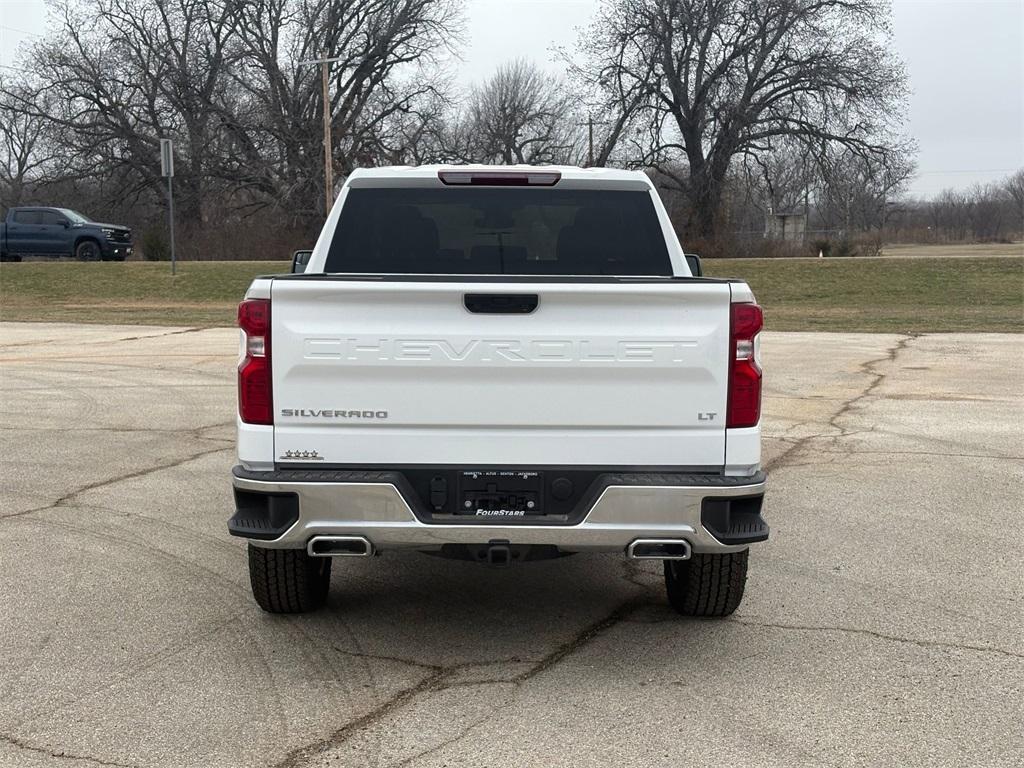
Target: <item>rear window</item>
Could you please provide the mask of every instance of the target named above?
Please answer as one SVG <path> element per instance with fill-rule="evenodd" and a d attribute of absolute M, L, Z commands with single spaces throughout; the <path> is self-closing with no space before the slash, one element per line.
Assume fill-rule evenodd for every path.
<path fill-rule="evenodd" d="M 630 191 L 517 188 L 418 189 L 414 188 L 350 188 L 325 264 L 325 272 L 350 273 L 576 275 L 670 276 L 672 272 L 668 252 L 650 195 L 643 191 Z"/>
<path fill-rule="evenodd" d="M 41 217 L 39 212 L 35 211 L 14 211 L 13 222 L 19 224 L 27 224 L 36 225 L 41 223 Z"/>

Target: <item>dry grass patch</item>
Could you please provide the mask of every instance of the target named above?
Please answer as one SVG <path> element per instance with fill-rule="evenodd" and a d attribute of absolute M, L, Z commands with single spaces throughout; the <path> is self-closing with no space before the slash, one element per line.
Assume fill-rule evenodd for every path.
<path fill-rule="evenodd" d="M 747 279 L 766 311 L 767 327 L 774 330 L 867 331 L 888 332 L 1021 331 L 1024 326 L 1024 258 L 982 258 L 768 259 L 706 260 L 707 275 Z M 286 262 L 185 262 L 179 266 L 179 274 L 172 278 L 166 263 L 4 263 L 0 269 L 0 320 L 191 326 L 233 326 L 236 306 L 254 276 L 287 271 Z"/>

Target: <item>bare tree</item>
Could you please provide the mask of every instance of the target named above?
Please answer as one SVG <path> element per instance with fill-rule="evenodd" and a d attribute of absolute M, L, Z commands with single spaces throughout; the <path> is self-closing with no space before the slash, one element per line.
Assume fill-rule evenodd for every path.
<path fill-rule="evenodd" d="M 817 186 L 820 176 L 817 172 L 813 158 L 807 150 L 797 142 L 782 142 L 768 151 L 748 154 L 742 157 L 741 172 L 742 188 L 752 204 L 766 215 L 803 209 L 813 189 Z"/>
<path fill-rule="evenodd" d="M 447 96 L 435 72 L 427 69 L 449 45 L 458 29 L 458 0 L 257 0 L 240 4 L 238 19 L 239 64 L 232 73 L 239 95 L 238 102 L 222 116 L 232 141 L 231 177 L 255 192 L 258 206 L 270 203 L 307 210 L 322 198 L 322 172 L 315 148 L 321 145 L 319 122 L 322 106 L 319 68 L 300 65 L 302 61 L 318 58 L 323 51 L 336 60 L 330 66 L 331 111 L 336 169 L 342 176 L 361 165 L 408 159 L 416 153 L 408 144 L 426 136 Z"/>
<path fill-rule="evenodd" d="M 43 178 L 48 170 L 56 164 L 60 156 L 52 139 L 49 122 L 36 114 L 30 113 L 23 108 L 25 104 L 39 105 L 37 112 L 48 108 L 39 104 L 41 95 L 25 85 L 11 85 L 5 91 L 5 84 L 0 80 L 0 211 L 24 203 L 28 187 Z"/>
<path fill-rule="evenodd" d="M 456 20 L 457 0 L 93 0 L 62 0 L 60 29 L 33 49 L 30 64 L 50 108 L 5 87 L 3 100 L 24 117 L 43 122 L 60 135 L 58 144 L 71 163 L 63 179 L 99 181 L 115 201 L 163 197 L 163 182 L 159 175 L 158 144 L 160 137 L 175 140 L 177 208 L 183 220 L 198 223 L 230 211 L 245 213 L 272 206 L 307 218 L 319 211 L 323 181 L 320 124 L 322 101 L 319 68 L 300 64 L 324 51 L 337 60 L 331 68 L 332 155 L 342 176 L 355 167 L 409 156 L 407 144 L 424 134 L 422 123 L 437 119 L 443 96 L 427 66 L 434 52 L 445 49 Z"/>
<path fill-rule="evenodd" d="M 42 100 L 17 99 L 16 106 L 26 116 L 47 122 L 59 136 L 58 142 L 69 163 L 65 178 L 118 181 L 105 187 L 118 199 L 134 198 L 146 191 L 160 193 L 158 142 L 163 136 L 176 138 L 179 160 L 176 168 L 183 218 L 200 219 L 217 138 L 211 111 L 223 85 L 223 73 L 228 63 L 224 50 L 232 34 L 231 15 L 235 0 L 168 0 L 158 3 L 141 0 L 89 0 L 88 4 L 67 0 L 55 8 L 62 24 L 52 37 L 32 47 L 31 63 Z M 7 88 L 6 98 L 17 96 Z"/>
<path fill-rule="evenodd" d="M 905 95 L 905 74 L 887 45 L 889 7 L 885 0 L 605 0 L 598 18 L 582 41 L 591 82 L 606 90 L 608 102 L 644 131 L 633 139 L 635 164 L 655 167 L 669 176 L 676 175 L 671 159 L 684 159 L 685 174 L 676 179 L 691 199 L 695 232 L 705 237 L 713 236 L 725 182 L 736 156 L 762 153 L 782 137 L 816 147 L 839 145 L 861 155 L 884 158 L 909 148 L 889 141 L 892 119 Z"/>
<path fill-rule="evenodd" d="M 841 229 L 846 238 L 853 232 L 881 231 L 888 222 L 892 203 L 904 190 L 916 167 L 905 155 L 893 154 L 879 156 L 859 153 L 840 146 L 825 152 L 816 159 L 820 175 L 818 206 L 827 228 Z"/>
<path fill-rule="evenodd" d="M 1016 228 L 1016 233 L 1024 232 L 1024 168 L 1017 171 L 1006 179 L 1003 184 L 1008 198 L 1011 203 L 1011 215 L 1013 224 Z"/>
<path fill-rule="evenodd" d="M 974 240 L 980 242 L 999 240 L 1004 237 L 1010 207 L 1005 185 L 996 183 L 974 185 L 966 192 L 970 202 L 968 209 L 968 218 Z"/>
<path fill-rule="evenodd" d="M 947 239 L 962 240 L 966 239 L 969 228 L 969 210 L 971 202 L 968 197 L 963 191 L 951 189 L 945 189 L 936 196 L 928 206 L 930 226 L 938 233 L 943 233 Z"/>
<path fill-rule="evenodd" d="M 551 77 L 534 65 L 521 59 L 500 66 L 492 77 L 471 90 L 468 109 L 448 131 L 447 154 L 462 161 L 493 163 L 525 163 L 534 164 L 569 163 L 577 159 L 580 143 L 579 120 L 573 109 L 573 98 L 561 80 Z"/>
<path fill-rule="evenodd" d="M 945 242 L 990 242 L 995 241 L 1010 242 L 1024 235 L 1024 168 L 1001 181 L 984 184 L 976 184 L 964 189 L 946 188 L 929 200 L 909 201 L 905 207 L 905 231 L 914 241 Z"/>

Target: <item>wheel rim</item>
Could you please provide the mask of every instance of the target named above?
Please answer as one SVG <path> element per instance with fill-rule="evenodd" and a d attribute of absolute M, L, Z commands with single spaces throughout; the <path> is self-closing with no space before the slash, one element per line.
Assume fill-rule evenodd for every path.
<path fill-rule="evenodd" d="M 94 243 L 88 242 L 82 244 L 79 249 L 81 260 L 86 261 L 92 261 L 97 260 L 99 254 L 98 249 Z"/>

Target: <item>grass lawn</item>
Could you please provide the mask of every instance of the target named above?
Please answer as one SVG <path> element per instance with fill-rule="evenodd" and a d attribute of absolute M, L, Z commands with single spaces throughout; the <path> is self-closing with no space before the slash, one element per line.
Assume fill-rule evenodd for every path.
<path fill-rule="evenodd" d="M 1011 256 L 1024 257 L 1024 243 L 1017 242 L 1013 243 L 978 243 L 956 244 L 894 244 L 886 245 L 883 250 L 883 256 L 898 258 L 947 257 Z"/>
<path fill-rule="evenodd" d="M 764 309 L 768 330 L 848 331 L 893 332 L 1024 331 L 1024 258 L 976 258 L 755 259 L 706 261 L 705 274 L 718 277 L 739 277 L 747 280 Z"/>
<path fill-rule="evenodd" d="M 705 267 L 708 276 L 745 278 L 765 309 L 768 330 L 863 331 L 883 332 L 1024 331 L 1024 258 L 923 258 L 864 259 L 706 260 Z M 186 262 L 179 265 L 177 277 L 172 277 L 167 263 L 80 263 L 38 262 L 0 265 L 0 320 L 191 326 L 232 326 L 236 306 L 253 276 L 288 270 L 288 262 Z"/>
<path fill-rule="evenodd" d="M 4 263 L 0 268 L 0 320 L 191 326 L 234 326 L 236 306 L 255 275 L 289 271 L 289 261 L 275 262 L 185 262 L 177 264 L 177 274 L 172 278 L 169 263 L 137 262 L 42 262 Z"/>

